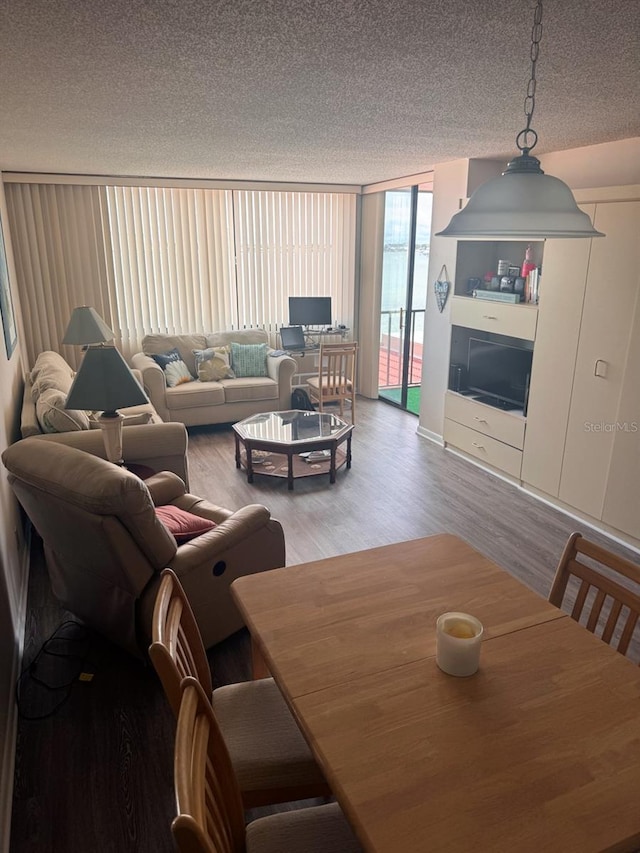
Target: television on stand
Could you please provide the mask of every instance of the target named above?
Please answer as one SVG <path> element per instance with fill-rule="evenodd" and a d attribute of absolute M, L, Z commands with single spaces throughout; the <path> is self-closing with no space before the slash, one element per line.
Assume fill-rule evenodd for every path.
<path fill-rule="evenodd" d="M 332 323 L 332 310 L 331 297 L 321 297 L 289 297 L 289 326 L 319 327 L 330 327 Z"/>
<path fill-rule="evenodd" d="M 476 400 L 507 410 L 521 409 L 526 413 L 533 352 L 529 349 L 470 337 L 468 347 L 467 386 L 469 391 L 474 392 Z"/>

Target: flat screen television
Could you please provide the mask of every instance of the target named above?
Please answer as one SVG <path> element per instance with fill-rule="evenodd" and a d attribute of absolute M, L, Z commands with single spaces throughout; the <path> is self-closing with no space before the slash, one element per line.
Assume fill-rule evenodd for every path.
<path fill-rule="evenodd" d="M 469 338 L 467 377 L 468 389 L 486 398 L 486 402 L 493 402 L 497 405 L 504 404 L 504 408 L 521 408 L 526 411 L 527 398 L 532 361 L 532 351 L 527 349 L 474 338 Z"/>
<path fill-rule="evenodd" d="M 331 297 L 289 297 L 289 325 L 312 326 L 331 326 L 332 320 L 332 312 Z"/>

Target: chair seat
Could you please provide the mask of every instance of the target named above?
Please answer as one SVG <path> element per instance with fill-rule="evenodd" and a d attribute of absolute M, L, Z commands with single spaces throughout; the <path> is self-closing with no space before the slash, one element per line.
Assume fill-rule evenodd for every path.
<path fill-rule="evenodd" d="M 293 811 L 283 812 L 255 820 L 248 825 L 246 831 L 247 853 L 316 853 L 326 853 L 331 850 L 340 853 L 362 853 L 362 849 L 340 808 L 336 803 Z"/>
<path fill-rule="evenodd" d="M 272 678 L 267 678 L 223 686 L 213 691 L 212 705 L 226 744 L 242 792 L 281 789 L 311 785 L 327 785 L 308 747 L 277 686 Z"/>
<path fill-rule="evenodd" d="M 343 377 L 340 377 L 337 384 L 331 383 L 330 378 L 323 375 L 321 385 L 323 392 L 331 394 L 337 394 L 351 392 L 352 388 L 351 382 Z M 316 390 L 320 387 L 319 377 L 309 377 L 306 383 Z"/>

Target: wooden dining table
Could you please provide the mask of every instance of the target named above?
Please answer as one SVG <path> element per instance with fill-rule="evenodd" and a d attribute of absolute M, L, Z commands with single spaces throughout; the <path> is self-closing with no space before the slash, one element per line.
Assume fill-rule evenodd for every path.
<path fill-rule="evenodd" d="M 377 853 L 452 851 L 563 851 L 635 851 L 640 849 L 640 669 L 461 539 L 443 534 L 238 578 L 232 585 L 232 594 L 249 627 L 257 653 L 273 675 L 365 850 Z M 474 614 L 484 625 L 479 672 L 465 679 L 447 675 L 436 665 L 436 618 L 447 610 Z"/>

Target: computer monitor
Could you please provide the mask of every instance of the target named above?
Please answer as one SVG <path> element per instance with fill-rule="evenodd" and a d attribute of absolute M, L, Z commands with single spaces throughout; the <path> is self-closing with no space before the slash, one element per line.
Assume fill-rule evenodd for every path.
<path fill-rule="evenodd" d="M 291 326 L 297 325 L 311 327 L 331 326 L 332 320 L 332 312 L 331 297 L 289 297 L 289 322 Z"/>

